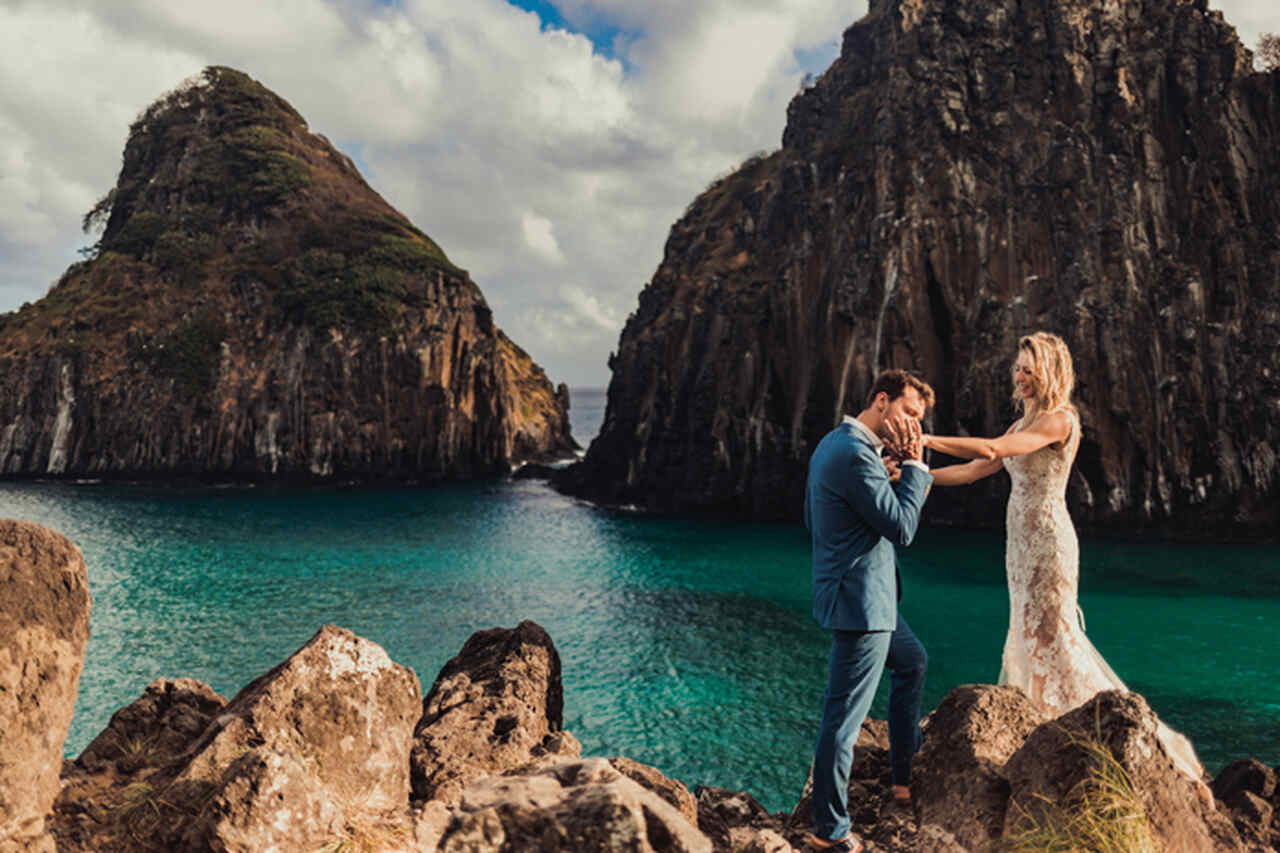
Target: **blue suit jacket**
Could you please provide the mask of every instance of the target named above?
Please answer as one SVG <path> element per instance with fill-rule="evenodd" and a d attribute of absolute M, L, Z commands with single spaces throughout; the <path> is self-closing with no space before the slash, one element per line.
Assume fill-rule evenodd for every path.
<path fill-rule="evenodd" d="M 898 590 L 894 544 L 909 545 L 915 534 L 932 476 L 919 467 L 904 464 L 899 482 L 893 485 L 877 451 L 861 433 L 848 423 L 842 423 L 823 438 L 811 455 L 803 515 L 812 540 L 813 614 L 823 628 L 859 631 L 891 631 L 896 629 Z"/>

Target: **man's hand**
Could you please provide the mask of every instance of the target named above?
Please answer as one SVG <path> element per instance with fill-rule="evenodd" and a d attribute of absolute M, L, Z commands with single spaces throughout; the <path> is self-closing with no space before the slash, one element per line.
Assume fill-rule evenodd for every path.
<path fill-rule="evenodd" d="M 890 481 L 894 483 L 898 482 L 901 476 L 901 465 L 899 461 L 891 456 L 883 457 L 883 461 L 889 476 Z"/>

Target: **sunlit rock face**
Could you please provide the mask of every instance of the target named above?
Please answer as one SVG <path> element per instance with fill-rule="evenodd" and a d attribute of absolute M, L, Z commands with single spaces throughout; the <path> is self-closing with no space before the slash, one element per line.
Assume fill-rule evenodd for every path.
<path fill-rule="evenodd" d="M 0 850 L 27 853 L 55 853 L 56 842 L 46 819 L 59 792 L 62 751 L 73 713 L 89 634 L 91 604 L 85 562 L 79 548 L 59 533 L 34 523 L 0 519 L 0 732 Z"/>
<path fill-rule="evenodd" d="M 1074 353 L 1084 434 L 1068 498 L 1079 523 L 1186 532 L 1275 532 L 1280 511 L 1280 73 L 1256 74 L 1231 25 L 1203 2 L 1172 0 L 973 2 L 969 0 L 883 0 L 844 33 L 841 58 L 791 102 L 781 150 L 751 160 L 698 196 L 671 230 L 662 262 L 623 331 L 615 357 L 605 424 L 582 465 L 561 479 L 564 488 L 599 500 L 659 510 L 797 519 L 808 454 L 847 406 L 858 407 L 878 370 L 894 366 L 919 370 L 938 390 L 935 431 L 998 435 L 1016 418 L 1010 398 L 1010 370 L 1019 336 L 1043 328 L 1062 335 Z M 929 510 L 935 520 L 1000 524 L 1007 477 L 965 490 L 934 490 Z"/>
<path fill-rule="evenodd" d="M 117 184 L 85 219 L 105 228 L 89 260 L 72 265 L 44 298 L 0 319 L 0 472 L 9 475 L 427 480 L 502 473 L 523 460 L 561 455 L 574 447 L 567 423 L 567 391 L 554 389 L 539 366 L 497 328 L 479 287 L 426 235 L 368 187 L 351 160 L 310 130 L 286 101 L 237 70 L 212 67 L 149 107 L 132 126 Z"/>

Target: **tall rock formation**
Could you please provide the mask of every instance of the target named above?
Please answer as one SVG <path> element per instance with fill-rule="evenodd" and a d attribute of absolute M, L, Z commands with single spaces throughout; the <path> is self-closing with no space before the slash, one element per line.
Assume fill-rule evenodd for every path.
<path fill-rule="evenodd" d="M 302 117 L 285 101 L 239 71 L 213 66 L 148 108 L 131 128 L 118 183 L 86 217 L 86 226 L 106 224 L 94 258 L 72 266 L 42 300 L 0 318 L 0 473 L 12 475 L 429 480 L 496 473 L 524 460 L 571 450 L 565 389 L 554 390 L 539 366 L 496 327 L 480 289 L 435 244 L 368 186 L 350 159 L 308 129 Z"/>
<path fill-rule="evenodd" d="M 0 523 L 0 733 L 0 853 L 54 853 L 56 846 L 45 820 L 59 791 L 63 747 L 76 703 L 76 695 L 90 629 L 91 600 L 82 552 L 61 534 L 34 523 L 4 519 Z"/>
<path fill-rule="evenodd" d="M 1233 28 L 1203 0 L 872 0 L 868 15 L 845 32 L 840 59 L 791 102 L 781 150 L 750 161 L 698 197 L 671 230 L 663 260 L 620 337 L 603 431 L 563 486 L 603 501 L 674 511 L 721 511 L 757 517 L 798 518 L 808 454 L 847 406 L 856 410 L 876 373 L 889 366 L 918 369 L 939 391 L 934 430 L 998 436 L 1014 418 L 1009 375 L 1018 336 L 1042 328 L 1060 333 L 1075 353 L 1084 436 L 1069 494 L 1076 518 L 1088 525 L 1274 533 L 1280 521 L 1280 73 L 1256 73 Z M 934 492 L 934 518 L 1000 523 L 1007 477 L 985 485 Z"/>

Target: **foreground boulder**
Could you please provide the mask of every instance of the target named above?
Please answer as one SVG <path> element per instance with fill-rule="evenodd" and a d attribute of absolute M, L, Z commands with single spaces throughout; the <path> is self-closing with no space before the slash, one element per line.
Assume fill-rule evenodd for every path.
<path fill-rule="evenodd" d="M 667 777 L 655 768 L 622 756 L 609 759 L 611 765 L 616 770 L 657 795 L 674 807 L 693 825 L 699 826 L 700 802 L 681 781 Z"/>
<path fill-rule="evenodd" d="M 302 853 L 351 842 L 355 838 L 407 838 L 408 760 L 413 725 L 420 709 L 420 686 L 413 672 L 392 662 L 381 647 L 335 626 L 326 626 L 286 661 L 248 685 L 225 708 L 217 709 L 217 696 L 195 682 L 158 683 L 128 709 L 123 710 L 78 762 L 87 768 L 121 760 L 109 746 L 112 731 L 138 731 L 145 742 L 179 747 L 183 732 L 210 710 L 221 710 L 194 741 L 165 766 L 118 780 L 110 792 L 111 812 L 91 815 L 107 832 L 79 849 L 92 850 L 274 851 Z M 149 717 L 154 723 L 148 735 L 140 722 Z"/>
<path fill-rule="evenodd" d="M 132 849 L 130 829 L 146 811 L 147 796 L 159 769 L 177 760 L 192 745 L 228 704 L 226 700 L 207 685 L 187 677 L 175 680 L 157 679 L 133 703 L 115 712 L 108 725 L 75 760 L 64 765 L 62 784 L 49 823 L 60 851 L 104 851 Z"/>
<path fill-rule="evenodd" d="M 411 670 L 393 663 L 381 647 L 335 626 L 326 626 L 288 660 L 244 688 L 190 751 L 190 757 L 165 789 L 164 798 L 192 816 L 164 833 L 172 846 L 190 850 L 308 850 L 344 839 L 352 825 L 374 823 L 404 811 L 409 800 L 408 755 L 421 695 L 418 679 Z"/>
<path fill-rule="evenodd" d="M 712 840 L 716 852 L 727 851 L 734 853 L 788 853 L 792 848 L 785 838 L 785 815 L 771 815 L 750 793 L 733 791 L 712 786 L 697 786 L 696 791 L 697 812 L 699 828 Z"/>
<path fill-rule="evenodd" d="M 1046 719 L 1023 692 L 1011 686 L 963 685 L 951 691 L 930 718 L 928 734 L 913 764 L 912 790 L 922 821 L 945 827 L 964 847 L 984 849 L 1002 836 L 1010 788 L 1001 771 L 1008 760 Z"/>
<path fill-rule="evenodd" d="M 530 774 L 483 778 L 470 784 L 460 795 L 460 802 L 437 845 L 442 853 L 470 851 L 563 853 L 591 853 L 595 851 L 627 851 L 631 853 L 711 853 L 713 844 L 672 805 L 617 770 L 606 758 L 549 763 Z"/>
<path fill-rule="evenodd" d="M 168 763 L 185 751 L 227 705 L 227 701 L 209 686 L 190 678 L 180 678 L 176 680 L 158 679 L 150 684 L 139 698 L 113 715 L 106 729 L 93 739 L 76 760 L 76 766 L 88 770 L 101 769 L 108 765 L 125 774 L 148 766 L 158 767 Z"/>
<path fill-rule="evenodd" d="M 1046 819 L 1046 804 L 1055 804 L 1069 810 L 1079 807 L 1078 798 L 1109 767 L 1122 769 L 1129 780 L 1135 801 L 1145 813 L 1152 835 L 1166 853 L 1198 853 L 1211 850 L 1244 850 L 1240 837 L 1223 812 L 1208 805 L 1199 796 L 1194 782 L 1178 770 L 1157 735 L 1158 719 L 1141 695 L 1135 693 L 1107 690 L 1080 707 L 1036 729 L 1006 763 L 1003 773 L 1010 783 L 1010 803 L 1006 814 L 1005 833 L 1020 831 L 1029 823 Z"/>
<path fill-rule="evenodd" d="M 411 760 L 413 798 L 420 801 L 437 800 L 455 805 L 468 783 L 487 776 L 501 774 L 549 756 L 577 757 L 582 749 L 574 737 L 563 731 L 563 699 L 560 658 L 548 633 L 533 621 L 524 621 L 514 629 L 497 628 L 472 634 L 456 657 L 446 663 L 422 704 L 422 716 L 415 729 Z"/>
<path fill-rule="evenodd" d="M 56 847 L 44 824 L 59 789 L 62 750 L 73 712 L 88 637 L 91 602 L 84 561 L 78 548 L 62 535 L 34 523 L 0 520 L 0 851 L 53 851 Z"/>
<path fill-rule="evenodd" d="M 1240 759 L 1226 766 L 1213 781 L 1213 793 L 1231 812 L 1234 824 L 1245 840 L 1263 848 L 1280 849 L 1280 787 L 1277 783 L 1278 771 L 1255 759 Z"/>
<path fill-rule="evenodd" d="M 854 833 L 884 853 L 966 853 L 947 830 L 933 824 L 922 824 L 913 811 L 893 808 L 887 722 L 869 719 L 864 722 L 855 746 L 847 795 L 848 809 Z M 804 849 L 805 837 L 812 827 L 812 778 L 810 774 L 796 806 L 789 815 L 779 816 L 777 831 L 796 849 Z M 757 812 L 746 825 L 758 831 L 765 827 Z M 715 827 L 708 828 L 709 821 L 704 821 L 703 829 L 716 838 Z M 736 849 L 731 842 L 724 850 L 731 851 Z M 720 817 L 727 813 L 721 808 Z"/>

